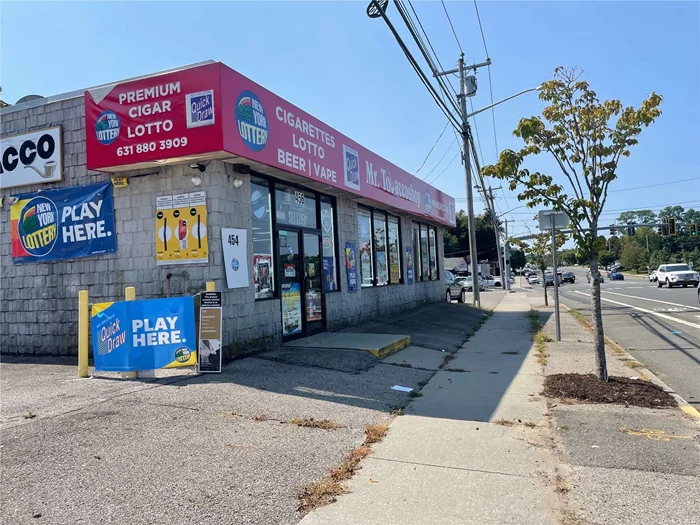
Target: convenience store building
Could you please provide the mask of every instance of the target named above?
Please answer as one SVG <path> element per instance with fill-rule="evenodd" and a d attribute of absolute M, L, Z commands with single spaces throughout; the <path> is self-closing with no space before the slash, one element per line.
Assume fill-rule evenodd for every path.
<path fill-rule="evenodd" d="M 77 292 L 87 288 L 92 303 L 122 299 L 125 286 L 135 286 L 138 298 L 153 298 L 197 293 L 210 280 L 223 292 L 224 342 L 230 356 L 327 330 L 336 330 L 444 298 L 445 287 L 442 281 L 443 228 L 455 225 L 455 200 L 416 178 L 221 63 L 207 62 L 187 67 L 58 96 L 34 99 L 2 109 L 0 265 L 2 269 L 0 346 L 3 353 L 73 355 L 77 346 Z M 51 215 L 51 190 L 70 190 L 55 207 L 55 221 L 39 235 L 38 229 Z"/>

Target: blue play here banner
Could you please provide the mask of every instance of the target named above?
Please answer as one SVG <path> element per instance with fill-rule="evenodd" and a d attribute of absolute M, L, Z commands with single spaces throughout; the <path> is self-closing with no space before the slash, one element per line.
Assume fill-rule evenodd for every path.
<path fill-rule="evenodd" d="M 144 300 L 94 304 L 92 308 L 92 336 L 95 371 L 115 371 L 122 372 L 186 366 L 193 366 L 197 363 L 194 311 L 194 297 Z"/>

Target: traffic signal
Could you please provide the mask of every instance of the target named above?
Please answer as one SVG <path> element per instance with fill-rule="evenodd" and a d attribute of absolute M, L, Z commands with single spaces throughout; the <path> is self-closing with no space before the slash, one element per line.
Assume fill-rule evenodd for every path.
<path fill-rule="evenodd" d="M 671 236 L 675 236 L 677 235 L 676 224 L 676 219 L 672 217 L 667 218 L 668 234 Z"/>
<path fill-rule="evenodd" d="M 635 230 L 634 226 L 628 226 L 627 231 L 628 235 L 632 236 L 635 235 Z"/>
<path fill-rule="evenodd" d="M 611 226 L 610 227 L 610 234 L 611 236 L 615 236 L 617 232 L 615 227 Z"/>
<path fill-rule="evenodd" d="M 665 235 L 665 228 L 663 225 L 659 225 L 657 230 L 658 234 L 658 235 L 663 236 Z"/>
<path fill-rule="evenodd" d="M 693 223 L 689 224 L 689 232 L 691 237 L 697 237 L 698 234 L 697 225 L 696 223 Z"/>

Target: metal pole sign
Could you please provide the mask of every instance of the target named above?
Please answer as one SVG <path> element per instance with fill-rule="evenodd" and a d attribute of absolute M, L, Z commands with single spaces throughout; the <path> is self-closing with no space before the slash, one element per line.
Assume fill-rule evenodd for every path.
<path fill-rule="evenodd" d="M 555 316 L 556 340 L 561 342 L 560 309 L 558 287 L 557 261 L 556 254 L 557 247 L 556 244 L 556 233 L 557 229 L 562 229 L 568 227 L 569 220 L 566 214 L 562 212 L 557 212 L 550 210 L 540 210 L 538 214 L 540 225 L 540 230 L 544 232 L 551 228 L 552 259 L 553 263 L 553 282 L 554 286 Z M 544 286 L 547 286 L 545 278 Z"/>
<path fill-rule="evenodd" d="M 221 292 L 200 292 L 199 341 L 199 352 L 198 371 L 201 373 L 220 373 L 222 368 L 222 299 Z"/>

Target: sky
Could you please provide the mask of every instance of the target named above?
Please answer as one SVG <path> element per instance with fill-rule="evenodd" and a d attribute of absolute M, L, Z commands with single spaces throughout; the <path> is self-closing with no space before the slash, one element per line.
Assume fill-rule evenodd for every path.
<path fill-rule="evenodd" d="M 0 5 L 0 79 L 3 100 L 13 103 L 26 94 L 53 95 L 210 59 L 221 61 L 409 172 L 416 173 L 447 121 L 418 79 L 383 20 L 366 17 L 367 1 L 329 2 L 16 2 L 4 0 Z M 494 102 L 550 79 L 556 66 L 578 66 L 601 99 L 619 99 L 626 105 L 639 105 L 652 91 L 663 95 L 662 117 L 643 132 L 629 159 L 622 159 L 601 222 L 612 221 L 625 209 L 658 209 L 671 204 L 700 208 L 700 97 L 700 2 L 587 1 L 512 2 L 479 0 L 478 5 L 491 67 Z M 453 35 L 443 7 L 437 0 L 412 3 L 444 68 L 455 68 L 462 47 L 467 62 L 484 62 L 486 54 L 473 1 L 444 2 L 457 36 Z M 482 165 L 494 164 L 503 148 L 518 149 L 523 143 L 511 134 L 520 118 L 538 115 L 546 105 L 530 92 L 478 115 L 473 123 Z M 465 179 L 454 134 L 447 129 L 418 175 L 457 199 L 457 208 L 465 207 Z M 535 230 L 534 211 L 527 209 L 501 181 L 492 180 L 497 209 L 509 223 L 509 235 L 522 235 Z M 470 102 L 476 110 L 491 103 L 488 73 L 485 68 L 477 73 L 479 90 Z M 559 183 L 563 177 L 551 158 L 540 157 L 527 160 L 526 168 L 552 174 Z M 409 37 L 393 4 L 387 14 L 408 42 Z M 475 211 L 480 213 L 484 204 L 475 195 Z"/>

